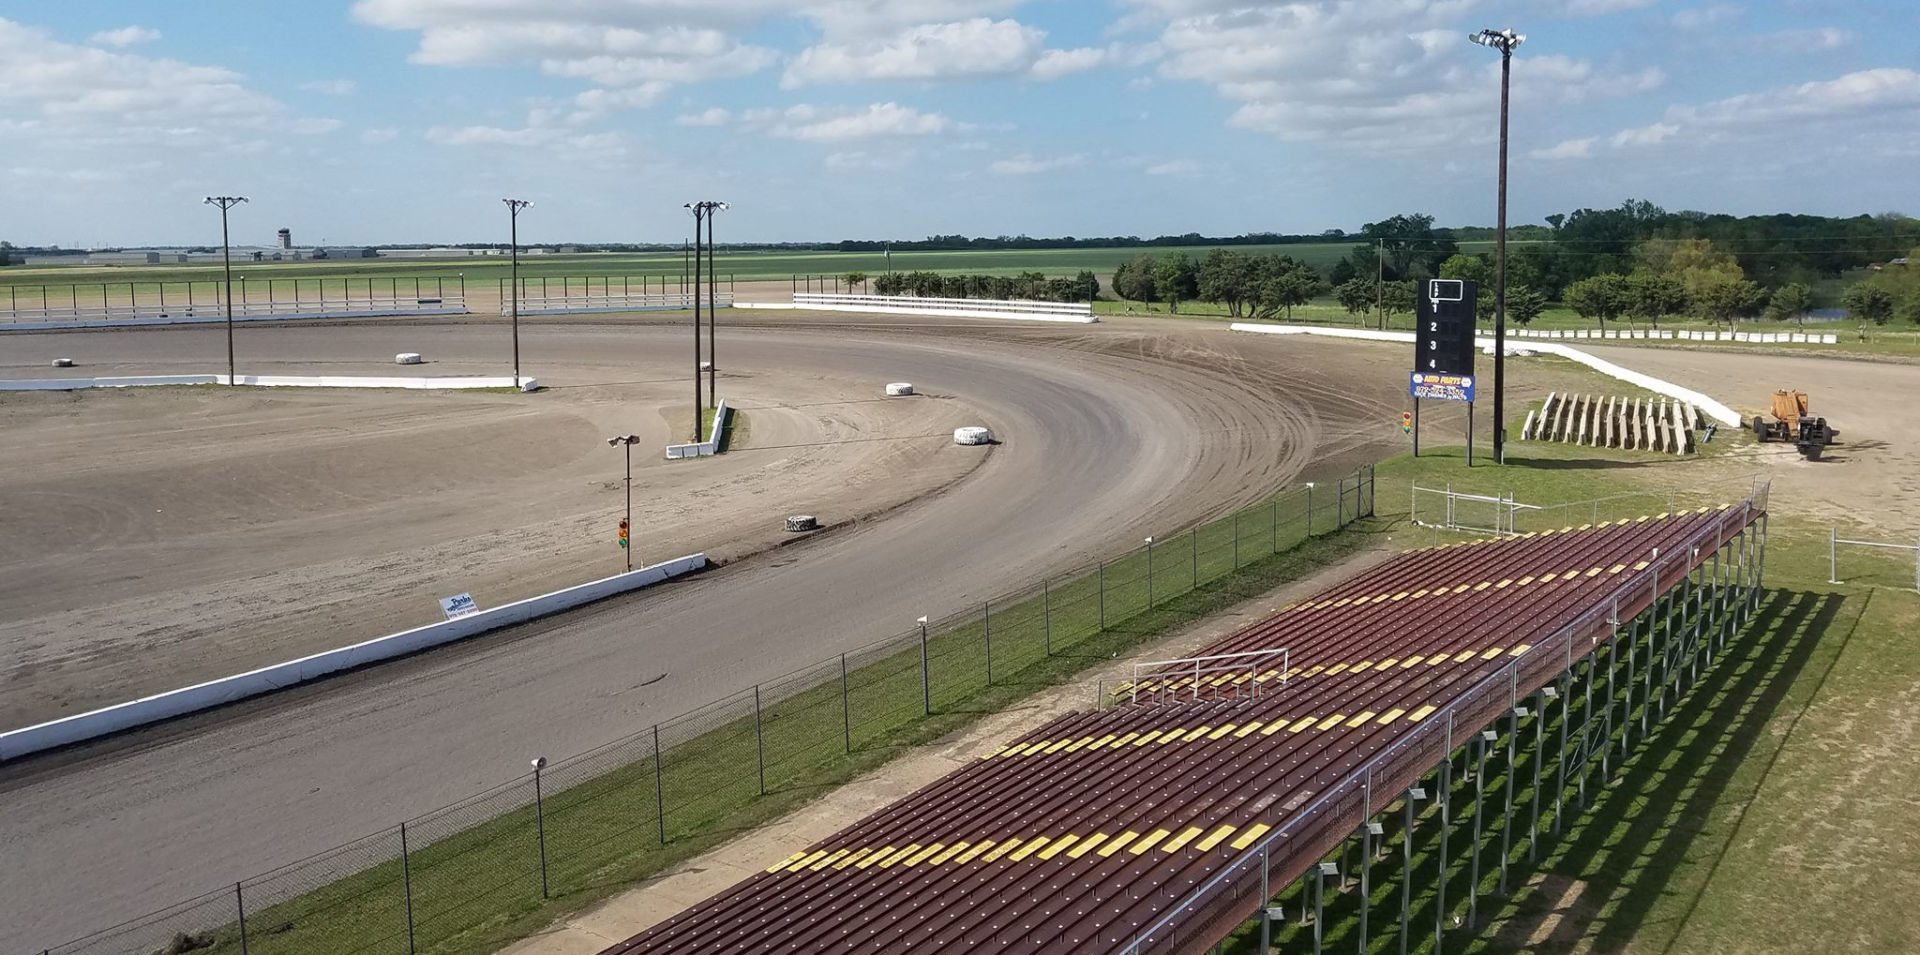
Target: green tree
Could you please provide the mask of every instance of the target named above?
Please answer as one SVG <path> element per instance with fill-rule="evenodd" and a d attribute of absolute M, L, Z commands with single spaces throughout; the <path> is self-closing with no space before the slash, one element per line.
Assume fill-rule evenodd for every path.
<path fill-rule="evenodd" d="M 1197 298 L 1224 305 L 1230 317 L 1240 317 L 1247 301 L 1255 295 L 1257 282 L 1257 265 L 1250 257 L 1240 252 L 1224 249 L 1212 249 L 1201 261 L 1197 270 Z"/>
<path fill-rule="evenodd" d="M 1496 277 L 1494 265 L 1483 257 L 1475 255 L 1455 254 L 1440 264 L 1439 278 L 1464 280 L 1474 282 L 1477 288 L 1476 317 L 1483 321 L 1491 321 L 1496 311 Z"/>
<path fill-rule="evenodd" d="M 1112 280 L 1111 286 L 1122 299 L 1146 302 L 1156 299 L 1155 286 L 1156 257 L 1148 255 L 1140 255 L 1119 267 Z"/>
<path fill-rule="evenodd" d="M 907 289 L 905 273 L 884 273 L 873 280 L 874 291 L 881 296 L 899 296 L 905 293 Z"/>
<path fill-rule="evenodd" d="M 1723 277 L 1700 284 L 1697 288 L 1689 290 L 1689 297 L 1695 309 L 1711 322 L 1718 323 L 1723 322 L 1732 323 L 1736 318 L 1750 317 L 1758 313 L 1765 302 L 1765 291 L 1758 284 L 1746 279 Z"/>
<path fill-rule="evenodd" d="M 1392 315 L 1414 312 L 1416 300 L 1416 283 L 1412 280 L 1401 280 L 1386 283 L 1381 290 L 1381 301 L 1384 321 L 1390 321 Z"/>
<path fill-rule="evenodd" d="M 1259 317 L 1267 317 L 1283 308 L 1286 312 L 1287 318 L 1291 322 L 1293 307 L 1307 303 L 1322 290 L 1318 275 L 1308 267 L 1286 269 L 1262 281 L 1258 291 Z"/>
<path fill-rule="evenodd" d="M 849 292 L 864 286 L 868 279 L 867 273 L 857 271 L 851 271 L 841 276 L 841 280 Z"/>
<path fill-rule="evenodd" d="M 1811 306 L 1811 289 L 1806 285 L 1793 281 L 1775 289 L 1769 298 L 1765 311 L 1766 318 L 1778 321 L 1794 320 L 1803 328 L 1806 315 Z"/>
<path fill-rule="evenodd" d="M 1596 319 L 1601 329 L 1605 329 L 1607 321 L 1618 318 L 1629 307 L 1630 295 L 1625 277 L 1614 273 L 1604 273 L 1571 283 L 1563 294 L 1566 304 L 1582 317 Z"/>
<path fill-rule="evenodd" d="M 1507 299 L 1507 314 L 1511 320 L 1523 326 L 1527 326 L 1544 312 L 1548 305 L 1548 299 L 1544 293 L 1523 285 L 1515 285 L 1509 287 Z"/>
<path fill-rule="evenodd" d="M 1160 261 L 1153 267 L 1153 284 L 1156 299 L 1168 303 L 1170 312 L 1177 313 L 1180 301 L 1196 299 L 1198 292 L 1197 274 L 1194 265 L 1185 252 L 1176 251 Z"/>
<path fill-rule="evenodd" d="M 1075 287 L 1073 300 L 1091 302 L 1098 298 L 1100 287 L 1099 279 L 1096 273 L 1090 270 L 1081 270 L 1074 279 Z"/>
<path fill-rule="evenodd" d="M 1642 270 L 1627 277 L 1628 302 L 1625 314 L 1646 318 L 1657 330 L 1659 319 L 1665 316 L 1683 314 L 1689 305 L 1689 294 L 1681 281 L 1673 277 Z"/>
<path fill-rule="evenodd" d="M 1368 279 L 1356 277 L 1334 288 L 1334 296 L 1339 303 L 1350 315 L 1359 316 L 1370 311 L 1374 307 L 1376 298 L 1376 284 Z"/>
<path fill-rule="evenodd" d="M 1876 284 L 1862 282 L 1848 289 L 1840 302 L 1850 316 L 1860 321 L 1870 321 L 1876 325 L 1884 325 L 1891 319 L 1897 304 L 1893 294 Z"/>

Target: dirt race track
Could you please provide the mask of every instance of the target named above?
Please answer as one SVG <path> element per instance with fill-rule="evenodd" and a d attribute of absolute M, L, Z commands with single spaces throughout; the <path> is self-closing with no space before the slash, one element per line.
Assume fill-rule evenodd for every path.
<path fill-rule="evenodd" d="M 742 688 L 1094 557 L 1117 552 L 1295 481 L 1342 473 L 1398 438 L 1398 353 L 1228 335 L 1216 326 L 1016 326 L 731 317 L 721 343 L 722 389 L 753 421 L 748 447 L 716 460 L 670 464 L 636 454 L 636 508 L 645 546 L 743 553 L 769 542 L 785 514 L 802 509 L 832 521 L 886 510 L 885 517 L 733 564 L 715 573 L 247 704 L 8 767 L 1 787 L 0 948 L 48 945 L 307 855 L 514 777 L 530 755 L 576 753 Z M 675 408 L 687 326 L 649 320 L 531 324 L 522 331 L 526 367 L 553 390 L 536 396 L 227 392 L 215 389 L 1 396 L 9 463 L 3 494 L 7 698 L 21 712 L 158 688 L 431 620 L 438 596 L 470 589 L 487 604 L 618 569 L 606 538 L 620 503 L 618 457 L 603 437 L 627 430 L 664 443 L 662 408 Z M 242 368 L 266 372 L 390 373 L 394 351 L 425 352 L 431 374 L 499 373 L 508 341 L 500 323 L 242 328 Z M 216 364 L 224 343 L 218 327 L 7 338 L 6 376 L 37 376 L 55 354 L 76 358 L 88 374 L 189 372 Z M 951 447 L 952 426 L 988 424 L 1005 443 L 986 451 Z M 885 381 L 907 379 L 931 396 L 899 403 L 876 400 Z"/>

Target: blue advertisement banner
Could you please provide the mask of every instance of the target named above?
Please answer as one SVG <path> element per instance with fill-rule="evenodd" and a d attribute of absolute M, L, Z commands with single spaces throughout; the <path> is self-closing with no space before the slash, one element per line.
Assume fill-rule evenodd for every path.
<path fill-rule="evenodd" d="M 1471 402 L 1475 400 L 1474 396 L 1475 378 L 1471 375 L 1412 372 L 1410 380 L 1410 395 L 1418 399 L 1445 400 Z"/>

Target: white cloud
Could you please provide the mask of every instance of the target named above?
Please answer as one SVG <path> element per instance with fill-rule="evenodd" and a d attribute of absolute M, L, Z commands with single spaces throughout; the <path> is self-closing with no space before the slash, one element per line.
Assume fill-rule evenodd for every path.
<path fill-rule="evenodd" d="M 1592 155 L 1593 148 L 1597 141 L 1597 137 L 1566 140 L 1552 147 L 1533 150 L 1528 154 L 1530 158 L 1541 160 L 1564 160 L 1586 158 Z"/>
<path fill-rule="evenodd" d="M 998 175 L 1029 175 L 1082 165 L 1085 156 L 1078 154 L 1047 158 L 1037 158 L 1029 154 L 1021 154 L 1016 156 L 994 161 L 989 166 L 989 171 Z"/>
<path fill-rule="evenodd" d="M 1564 11 L 1572 15 L 1581 16 L 1592 16 L 1609 14 L 1644 8 L 1652 5 L 1658 0 L 1565 0 L 1563 7 Z"/>
<path fill-rule="evenodd" d="M 300 84 L 300 90 L 335 96 L 346 96 L 351 95 L 357 91 L 357 83 L 350 79 L 333 79 L 312 81 Z"/>
<path fill-rule="evenodd" d="M 400 133 L 397 129 L 389 127 L 371 128 L 362 131 L 360 138 L 362 142 L 371 145 L 383 144 L 395 140 Z"/>
<path fill-rule="evenodd" d="M 1049 80 L 1095 68 L 1103 64 L 1107 58 L 1107 51 L 1099 48 L 1080 48 L 1069 50 L 1057 49 L 1045 51 L 1031 68 L 1031 73 L 1035 79 Z"/>
<path fill-rule="evenodd" d="M 1912 121 L 1901 114 L 1920 114 L 1920 71 L 1887 67 L 1854 72 L 1831 80 L 1810 82 L 1732 97 L 1700 105 L 1678 105 L 1668 108 L 1659 122 L 1620 131 L 1610 140 L 1616 148 L 1642 148 L 1678 140 L 1691 145 L 1779 138 L 1803 143 L 1816 131 L 1821 132 L 1823 148 L 1839 148 L 1846 136 L 1868 136 Z"/>
<path fill-rule="evenodd" d="M 97 32 L 89 38 L 89 42 L 95 45 L 122 48 L 139 44 L 153 42 L 162 38 L 160 30 L 134 25 L 121 28 Z"/>
<path fill-rule="evenodd" d="M 1228 123 L 1296 142 L 1330 142 L 1372 152 L 1410 152 L 1461 142 L 1462 117 L 1487 115 L 1499 98 L 1498 57 L 1468 46 L 1461 21 L 1478 6 L 1475 0 L 1305 0 L 1261 6 L 1240 5 L 1234 0 L 1128 0 L 1136 9 L 1134 25 L 1158 29 L 1159 77 L 1207 84 L 1235 106 Z M 1666 78 L 1658 69 L 1600 69 L 1585 61 L 1549 53 L 1514 60 L 1516 102 L 1561 105 L 1633 93 L 1660 86 Z"/>
<path fill-rule="evenodd" d="M 1672 16 L 1671 21 L 1675 26 L 1684 29 L 1695 30 L 1737 19 L 1744 12 L 1741 8 L 1730 3 L 1718 2 L 1679 11 Z"/>
<path fill-rule="evenodd" d="M 289 128 L 290 132 L 300 135 L 322 135 L 334 132 L 341 128 L 344 124 L 341 120 L 329 118 L 306 118 L 293 121 Z"/>
<path fill-rule="evenodd" d="M 885 137 L 909 137 L 939 134 L 965 128 L 942 114 L 924 112 L 892 102 L 872 104 L 863 109 L 824 108 L 802 103 L 782 110 L 765 109 L 749 110 L 740 115 L 742 128 L 774 137 L 817 142 L 835 142 Z"/>
<path fill-rule="evenodd" d="M 1176 159 L 1147 166 L 1144 171 L 1150 175 L 1163 176 L 1189 176 L 1198 174 L 1201 170 L 1200 164 L 1194 160 L 1186 159 Z"/>
<path fill-rule="evenodd" d="M 958 22 L 919 25 L 880 39 L 822 43 L 804 50 L 789 64 L 781 84 L 789 88 L 813 83 L 892 79 L 930 79 L 1025 72 L 1036 64 L 1044 52 L 1044 32 L 1013 20 L 992 20 L 982 17 Z"/>
<path fill-rule="evenodd" d="M 863 150 L 842 151 L 831 153 L 824 158 L 825 168 L 844 171 L 869 171 L 896 170 L 906 167 L 917 155 L 914 150 L 905 149 L 883 152 L 875 152 Z"/>
<path fill-rule="evenodd" d="M 692 114 L 677 116 L 674 121 L 676 125 L 691 127 L 711 127 L 722 126 L 730 122 L 731 116 L 728 110 L 718 107 L 711 107 L 697 114 Z"/>

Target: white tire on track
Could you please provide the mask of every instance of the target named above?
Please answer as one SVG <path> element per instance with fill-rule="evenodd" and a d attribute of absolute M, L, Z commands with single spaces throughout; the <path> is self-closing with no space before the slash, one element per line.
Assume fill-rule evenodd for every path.
<path fill-rule="evenodd" d="M 958 445 L 983 445 L 991 443 L 993 439 L 989 430 L 984 427 L 971 426 L 954 429 L 954 442 Z"/>
<path fill-rule="evenodd" d="M 396 354 L 394 360 L 397 365 L 415 365 L 423 363 L 423 357 L 420 353 L 405 352 Z"/>
<path fill-rule="evenodd" d="M 888 383 L 885 387 L 885 394 L 888 396 L 910 396 L 915 394 L 914 387 L 911 383 L 903 382 Z"/>
<path fill-rule="evenodd" d="M 75 361 L 70 358 L 56 358 L 51 361 L 51 366 L 58 368 L 67 368 L 75 366 Z"/>
<path fill-rule="evenodd" d="M 812 515 L 795 515 L 786 518 L 786 530 L 790 532 L 801 532 L 818 530 L 818 519 Z"/>

